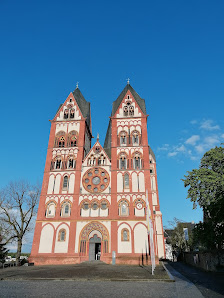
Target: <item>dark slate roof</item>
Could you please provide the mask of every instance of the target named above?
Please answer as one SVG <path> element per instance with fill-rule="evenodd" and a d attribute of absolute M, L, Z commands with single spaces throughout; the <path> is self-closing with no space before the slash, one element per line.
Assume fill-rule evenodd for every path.
<path fill-rule="evenodd" d="M 109 158 L 111 158 L 111 120 L 110 118 L 109 123 L 105 139 L 104 145 L 104 149 L 106 152 Z"/>
<path fill-rule="evenodd" d="M 156 161 L 155 155 L 153 151 L 149 145 L 149 155 L 150 153 L 155 161 Z"/>
<path fill-rule="evenodd" d="M 130 84 L 127 84 L 121 93 L 118 97 L 113 103 L 112 114 L 112 116 L 114 116 L 124 97 L 128 90 L 131 92 L 134 98 L 138 104 L 144 114 L 146 114 L 146 111 L 145 100 L 141 98 L 138 94 L 132 87 Z"/>
<path fill-rule="evenodd" d="M 90 102 L 87 102 L 81 92 L 79 88 L 76 88 L 73 93 L 73 95 L 81 111 L 84 118 L 86 118 L 86 122 L 89 127 L 89 128 L 91 132 L 90 117 L 91 119 L 90 110 Z"/>

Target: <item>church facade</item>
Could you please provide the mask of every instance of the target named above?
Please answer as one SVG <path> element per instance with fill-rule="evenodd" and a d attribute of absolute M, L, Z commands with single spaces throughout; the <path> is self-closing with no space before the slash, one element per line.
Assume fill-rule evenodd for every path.
<path fill-rule="evenodd" d="M 155 156 L 148 143 L 147 126 L 147 116 L 145 102 L 128 83 L 117 99 L 113 102 L 112 111 L 104 144 L 102 147 L 98 138 L 93 146 L 91 146 L 92 135 L 90 103 L 86 101 L 78 87 L 71 93 L 60 107 L 51 123 L 51 127 L 44 174 L 31 254 L 29 260 L 37 265 L 46 264 L 74 264 L 89 260 L 101 260 L 107 263 L 112 263 L 112 255 L 116 257 L 116 264 L 139 264 L 139 259 L 144 255 L 149 254 L 149 240 L 146 217 L 146 194 L 148 198 L 153 226 L 154 248 L 157 261 L 165 256 L 164 241 L 162 219 L 159 202 Z"/>

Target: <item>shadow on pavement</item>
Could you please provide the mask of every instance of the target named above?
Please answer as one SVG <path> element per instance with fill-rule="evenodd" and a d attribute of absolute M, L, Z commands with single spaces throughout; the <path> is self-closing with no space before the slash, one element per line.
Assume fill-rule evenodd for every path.
<path fill-rule="evenodd" d="M 189 280 L 196 285 L 196 286 L 200 291 L 204 297 L 208 297 L 208 298 L 212 297 L 216 298 L 220 297 L 224 297 L 224 273 L 222 272 L 206 272 L 204 271 L 189 265 L 185 264 L 181 262 L 168 262 L 168 264 L 172 266 L 174 269 L 180 273 Z"/>

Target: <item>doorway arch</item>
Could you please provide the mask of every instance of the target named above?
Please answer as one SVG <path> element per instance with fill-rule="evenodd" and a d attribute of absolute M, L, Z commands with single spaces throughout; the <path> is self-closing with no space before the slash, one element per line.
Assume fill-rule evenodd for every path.
<path fill-rule="evenodd" d="M 90 222 L 83 228 L 80 234 L 80 253 L 83 255 L 88 255 L 91 243 L 91 242 L 95 240 L 90 241 L 90 239 L 94 238 L 95 234 L 98 239 L 100 238 L 101 242 L 100 249 L 101 255 L 108 253 L 109 249 L 109 233 L 107 229 L 102 223 L 98 222 Z M 92 255 L 93 253 L 93 248 L 91 248 L 92 250 Z M 97 245 L 95 244 L 95 250 Z M 93 242 L 93 243 L 97 243 L 98 242 Z M 97 240 L 98 241 L 99 244 L 99 240 Z"/>

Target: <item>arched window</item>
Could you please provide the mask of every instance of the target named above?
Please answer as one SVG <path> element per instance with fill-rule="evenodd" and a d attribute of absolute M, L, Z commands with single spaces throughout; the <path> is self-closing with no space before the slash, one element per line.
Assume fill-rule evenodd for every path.
<path fill-rule="evenodd" d="M 63 183 L 63 190 L 67 190 L 68 188 L 69 183 L 69 179 L 68 176 L 64 176 Z"/>
<path fill-rule="evenodd" d="M 127 168 L 127 158 L 126 154 L 121 154 L 119 158 L 119 169 L 124 170 L 128 169 Z"/>
<path fill-rule="evenodd" d="M 106 160 L 103 154 L 102 153 L 98 160 L 98 165 L 105 165 L 105 162 Z"/>
<path fill-rule="evenodd" d="M 65 140 L 64 136 L 62 136 L 59 138 L 58 147 L 65 147 Z"/>
<path fill-rule="evenodd" d="M 141 169 L 142 167 L 141 155 L 139 153 L 135 153 L 133 157 L 133 168 L 137 170 Z"/>
<path fill-rule="evenodd" d="M 70 211 L 71 207 L 69 202 L 65 202 L 62 206 L 61 211 L 61 216 L 64 217 L 69 217 L 70 215 Z"/>
<path fill-rule="evenodd" d="M 108 205 L 106 201 L 102 201 L 104 202 L 101 202 L 101 208 L 102 210 L 106 210 L 108 207 Z"/>
<path fill-rule="evenodd" d="M 64 114 L 64 119 L 68 119 L 69 111 L 68 109 L 65 109 Z"/>
<path fill-rule="evenodd" d="M 72 109 L 70 111 L 70 118 L 73 119 L 75 115 L 75 111 L 76 110 Z"/>
<path fill-rule="evenodd" d="M 124 131 L 123 130 L 120 134 L 120 145 L 127 145 L 127 133 Z"/>
<path fill-rule="evenodd" d="M 134 116 L 134 106 L 130 105 L 129 108 L 129 116 Z"/>
<path fill-rule="evenodd" d="M 128 173 L 125 173 L 123 180 L 124 178 L 124 189 L 129 189 L 129 177 Z"/>
<path fill-rule="evenodd" d="M 76 147 L 78 144 L 78 133 L 75 131 L 71 131 L 68 136 L 68 147 Z"/>
<path fill-rule="evenodd" d="M 63 131 L 61 131 L 57 133 L 55 139 L 55 145 L 53 146 L 58 147 L 62 148 L 65 147 L 65 132 Z"/>
<path fill-rule="evenodd" d="M 119 206 L 119 215 L 122 216 L 127 216 L 129 215 L 129 211 L 128 204 L 126 201 L 122 201 Z"/>
<path fill-rule="evenodd" d="M 97 202 L 93 202 L 92 204 L 92 208 L 93 210 L 97 210 L 98 208 L 98 203 Z"/>
<path fill-rule="evenodd" d="M 95 155 L 91 155 L 89 159 L 88 160 L 88 165 L 91 166 L 95 166 L 96 160 L 97 159 L 93 156 Z"/>
<path fill-rule="evenodd" d="M 57 158 L 55 162 L 55 169 L 61 169 L 61 165 L 62 163 L 60 158 Z"/>
<path fill-rule="evenodd" d="M 55 203 L 51 202 L 49 203 L 48 204 L 46 210 L 46 214 L 45 214 L 47 218 L 52 217 L 56 216 L 55 215 L 55 211 L 56 207 L 55 209 Z"/>
<path fill-rule="evenodd" d="M 67 166 L 68 169 L 72 169 L 75 168 L 76 164 L 76 162 L 74 158 L 73 157 L 69 157 L 68 159 Z"/>
<path fill-rule="evenodd" d="M 135 145 L 139 145 L 139 135 L 138 131 L 134 131 L 132 134 L 132 144 Z"/>
<path fill-rule="evenodd" d="M 89 209 L 89 203 L 88 202 L 84 202 L 82 206 L 82 209 L 87 210 Z"/>
<path fill-rule="evenodd" d="M 128 116 L 128 107 L 126 106 L 124 106 L 123 110 L 123 114 L 124 116 Z"/>
<path fill-rule="evenodd" d="M 121 241 L 129 241 L 129 230 L 127 228 L 123 228 L 125 229 L 122 229 L 121 234 Z"/>
<path fill-rule="evenodd" d="M 66 230 L 65 229 L 61 229 L 58 234 L 58 241 L 62 241 L 60 242 L 66 241 Z"/>

